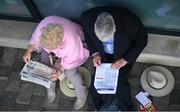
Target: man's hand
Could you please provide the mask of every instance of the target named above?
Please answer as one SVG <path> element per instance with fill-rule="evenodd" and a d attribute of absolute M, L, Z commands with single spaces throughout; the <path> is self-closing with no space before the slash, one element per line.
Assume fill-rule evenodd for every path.
<path fill-rule="evenodd" d="M 126 65 L 128 62 L 122 58 L 116 61 L 116 62 L 111 65 L 111 67 L 116 68 L 114 69 L 119 69 Z"/>
<path fill-rule="evenodd" d="M 101 64 L 101 56 L 98 54 L 94 56 L 93 59 L 93 63 L 95 67 L 99 67 Z"/>
<path fill-rule="evenodd" d="M 27 51 L 26 52 L 23 57 L 24 62 L 27 63 L 31 60 L 31 54 L 32 56 L 31 52 Z"/>

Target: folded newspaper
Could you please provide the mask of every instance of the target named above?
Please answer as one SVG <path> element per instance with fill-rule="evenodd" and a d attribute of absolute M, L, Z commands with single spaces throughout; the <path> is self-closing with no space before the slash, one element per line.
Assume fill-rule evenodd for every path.
<path fill-rule="evenodd" d="M 34 61 L 30 61 L 29 63 L 25 64 L 25 65 L 20 73 L 21 77 L 21 80 L 27 81 L 42 85 L 43 86 L 47 88 L 49 88 L 52 82 L 48 77 L 54 73 L 56 72 L 56 70 L 48 66 L 38 62 Z"/>
<path fill-rule="evenodd" d="M 96 89 L 99 94 L 115 94 L 117 89 L 117 85 L 118 79 L 119 71 L 120 70 L 111 68 L 111 63 L 102 63 L 101 66 L 96 68 L 95 77 L 94 85 Z"/>

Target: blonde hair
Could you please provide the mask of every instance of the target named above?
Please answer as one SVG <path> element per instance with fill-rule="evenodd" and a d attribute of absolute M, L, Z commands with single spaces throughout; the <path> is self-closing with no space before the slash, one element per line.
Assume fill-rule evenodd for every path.
<path fill-rule="evenodd" d="M 45 27 L 44 26 L 41 30 L 41 34 L 42 33 L 40 37 L 40 43 L 42 46 L 43 47 L 49 49 L 55 49 L 59 47 L 62 41 L 63 37 L 63 29 L 61 25 L 58 25 L 56 24 L 51 23 L 49 24 Z"/>

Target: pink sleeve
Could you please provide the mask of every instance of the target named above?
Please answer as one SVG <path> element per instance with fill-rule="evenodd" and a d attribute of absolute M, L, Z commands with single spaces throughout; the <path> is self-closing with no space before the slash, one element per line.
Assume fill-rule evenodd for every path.
<path fill-rule="evenodd" d="M 44 25 L 43 21 L 41 21 L 38 25 L 33 33 L 29 43 L 31 46 L 32 44 L 35 45 L 36 49 L 36 50 L 40 51 L 41 49 L 40 45 L 39 38 L 41 34 L 41 29 Z"/>

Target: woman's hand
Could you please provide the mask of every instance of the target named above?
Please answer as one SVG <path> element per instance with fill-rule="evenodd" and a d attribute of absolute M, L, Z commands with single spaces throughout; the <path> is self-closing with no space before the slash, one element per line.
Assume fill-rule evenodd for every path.
<path fill-rule="evenodd" d="M 65 69 L 64 68 L 61 64 L 58 63 L 60 62 L 55 62 L 53 66 L 53 68 L 55 68 L 57 70 L 56 73 L 55 73 L 48 77 L 53 81 L 55 81 L 59 79 L 60 80 L 64 77 L 62 76 L 63 77 L 59 76 L 62 75 Z"/>
<path fill-rule="evenodd" d="M 99 67 L 101 64 L 101 56 L 98 54 L 94 56 L 93 59 L 93 63 L 95 67 Z"/>
<path fill-rule="evenodd" d="M 32 52 L 36 49 L 34 44 L 30 45 L 29 45 L 26 52 L 25 53 L 23 57 L 24 62 L 27 63 L 31 60 Z"/>
<path fill-rule="evenodd" d="M 49 75 L 50 80 L 54 81 L 58 80 L 59 76 L 64 72 L 62 71 L 56 71 L 55 73 L 50 76 Z"/>
<path fill-rule="evenodd" d="M 54 69 L 55 67 L 55 69 L 60 71 L 64 71 L 64 68 L 59 62 L 55 62 L 53 66 Z"/>
<path fill-rule="evenodd" d="M 24 62 L 27 63 L 31 60 L 32 53 L 27 50 L 23 57 Z"/>

